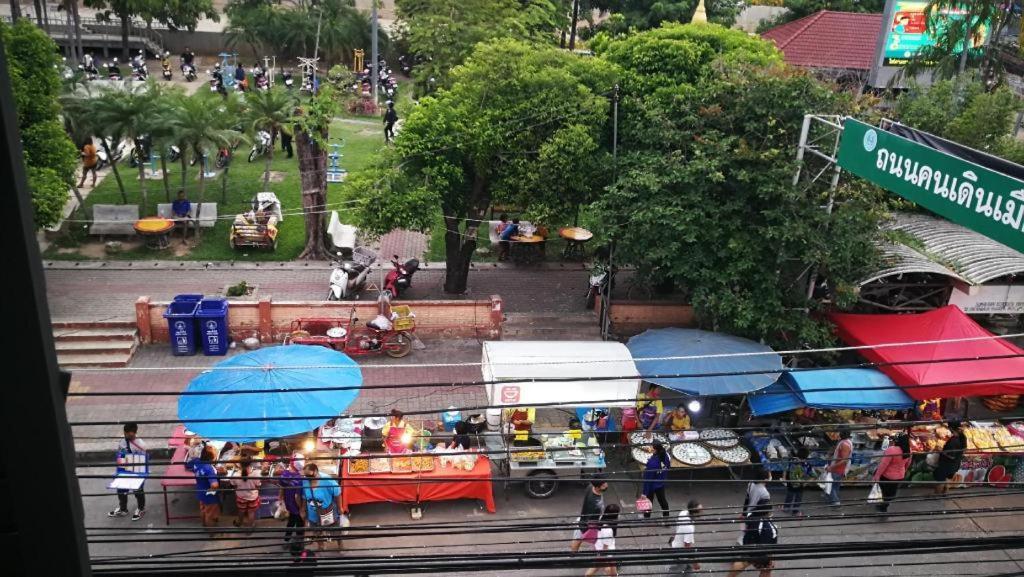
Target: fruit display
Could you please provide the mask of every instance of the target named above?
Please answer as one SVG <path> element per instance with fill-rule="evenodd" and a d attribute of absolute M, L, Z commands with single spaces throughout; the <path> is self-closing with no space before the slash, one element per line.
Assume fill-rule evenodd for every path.
<path fill-rule="evenodd" d="M 999 452 L 999 444 L 993 436 L 989 428 L 969 427 L 962 429 L 968 441 L 968 450 L 973 450 L 985 452 Z"/>
<path fill-rule="evenodd" d="M 706 448 L 699 444 L 690 442 L 678 443 L 672 447 L 672 456 L 681 463 L 691 466 L 702 466 L 710 463 L 712 458 L 711 454 Z"/>
<path fill-rule="evenodd" d="M 993 438 L 1002 449 L 1009 452 L 1024 452 L 1024 439 L 1013 434 L 1004 427 L 997 427 L 992 432 Z"/>
<path fill-rule="evenodd" d="M 369 459 L 365 458 L 357 458 L 348 460 L 348 470 L 350 474 L 366 474 L 370 472 L 370 466 Z"/>

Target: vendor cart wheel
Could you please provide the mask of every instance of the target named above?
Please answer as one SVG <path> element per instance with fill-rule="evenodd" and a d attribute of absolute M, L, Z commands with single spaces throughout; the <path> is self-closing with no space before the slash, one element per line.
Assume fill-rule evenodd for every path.
<path fill-rule="evenodd" d="M 549 498 L 554 494 L 558 487 L 559 482 L 556 475 L 553 472 L 545 470 L 531 472 L 524 486 L 525 492 L 528 497 L 536 499 L 544 499 Z"/>
<path fill-rule="evenodd" d="M 385 345 L 385 352 L 390 356 L 394 358 L 400 358 L 408 355 L 412 349 L 412 340 L 410 336 L 403 332 L 399 332 L 396 336 Z"/>

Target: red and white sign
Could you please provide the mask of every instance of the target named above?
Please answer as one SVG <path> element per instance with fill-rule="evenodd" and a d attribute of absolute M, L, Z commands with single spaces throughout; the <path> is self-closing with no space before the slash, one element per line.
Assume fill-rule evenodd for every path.
<path fill-rule="evenodd" d="M 520 386 L 506 385 L 501 388 L 501 398 L 502 404 L 515 404 L 519 403 L 520 397 Z"/>

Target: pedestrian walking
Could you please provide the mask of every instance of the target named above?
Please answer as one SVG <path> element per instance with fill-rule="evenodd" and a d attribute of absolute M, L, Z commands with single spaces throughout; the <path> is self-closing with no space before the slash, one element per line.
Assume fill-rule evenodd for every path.
<path fill-rule="evenodd" d="M 208 528 L 217 526 L 221 511 L 220 502 L 218 491 L 220 487 L 217 472 L 212 463 L 217 459 L 216 449 L 212 446 L 204 446 L 199 459 L 194 466 L 194 472 L 196 479 L 196 488 L 199 504 L 201 521 L 204 527 Z"/>
<path fill-rule="evenodd" d="M 755 480 L 748 484 L 742 511 L 741 518 L 745 518 L 759 506 L 763 503 L 768 503 L 770 506 L 770 494 L 765 484 L 771 480 L 771 472 L 765 468 L 761 468 L 757 471 Z"/>
<path fill-rule="evenodd" d="M 851 434 L 847 428 L 840 431 L 840 440 L 835 449 L 829 464 L 825 470 L 831 475 L 831 487 L 827 497 L 830 506 L 837 507 L 841 505 L 840 498 L 840 489 L 842 481 L 849 469 L 850 462 L 853 452 L 853 446 L 850 438 Z"/>
<path fill-rule="evenodd" d="M 261 480 L 252 476 L 252 458 L 245 456 L 239 462 L 239 476 L 228 479 L 229 483 L 235 488 L 236 503 L 238 515 L 233 523 L 235 527 L 249 527 L 250 529 L 255 527 L 256 516 L 259 506 L 259 490 L 261 486 Z"/>
<path fill-rule="evenodd" d="M 292 143 L 293 136 L 286 126 L 282 126 L 280 130 L 282 151 L 287 152 L 287 158 L 292 158 L 294 153 Z"/>
<path fill-rule="evenodd" d="M 948 423 L 952 436 L 946 442 L 943 448 L 939 453 L 938 465 L 933 474 L 934 479 L 939 482 L 935 489 L 936 495 L 946 495 L 950 486 L 949 480 L 961 469 L 964 451 L 967 447 L 967 441 L 966 436 L 962 429 L 962 421 L 953 420 Z"/>
<path fill-rule="evenodd" d="M 137 465 L 145 467 L 148 457 L 145 443 L 137 437 L 138 425 L 134 423 L 126 423 L 123 427 L 123 438 L 119 440 L 117 448 L 117 466 L 119 471 L 134 472 Z M 113 510 L 107 513 L 109 517 L 123 517 L 128 515 L 128 489 L 117 489 L 118 506 Z M 146 501 L 143 482 L 134 492 L 135 500 L 137 506 L 131 517 L 131 521 L 137 521 L 144 516 Z"/>
<path fill-rule="evenodd" d="M 301 553 L 303 547 L 304 531 L 304 524 L 301 512 L 302 469 L 304 462 L 303 456 L 299 453 L 294 453 L 278 474 L 281 488 L 278 498 L 283 503 L 288 515 L 285 534 L 285 546 L 289 548 L 293 554 Z"/>
<path fill-rule="evenodd" d="M 615 540 L 620 509 L 619 505 L 609 504 L 605 509 L 600 519 L 598 533 L 595 548 L 599 558 L 606 558 L 601 564 L 588 569 L 585 574 L 588 577 L 595 575 L 600 571 L 604 571 L 609 576 L 618 576 L 616 561 L 607 558 L 609 552 L 614 551 L 616 547 Z"/>
<path fill-rule="evenodd" d="M 687 549 L 695 546 L 695 528 L 694 519 L 702 513 L 703 507 L 697 499 L 691 499 L 684 510 L 680 511 L 677 520 L 675 535 L 669 540 L 669 545 L 674 548 L 682 548 Z M 687 562 L 680 565 L 673 565 L 669 573 L 690 577 L 696 571 L 700 571 L 700 564 L 696 562 Z"/>
<path fill-rule="evenodd" d="M 653 500 L 656 496 L 664 518 L 669 518 L 669 505 L 665 493 L 665 482 L 671 466 L 670 458 L 663 444 L 655 440 L 652 445 L 654 452 L 648 460 L 643 473 L 644 484 L 641 491 L 648 501 L 647 505 L 651 507 L 642 513 L 645 519 L 650 518 Z"/>
<path fill-rule="evenodd" d="M 308 527 L 314 528 L 314 536 L 317 540 L 318 549 L 323 550 L 326 543 L 331 540 L 333 527 L 339 527 L 342 507 L 340 486 L 336 480 L 325 474 L 319 472 L 317 465 L 311 462 L 303 467 L 302 497 L 306 522 Z M 342 549 L 342 541 L 338 535 L 338 549 Z"/>
<path fill-rule="evenodd" d="M 578 551 L 584 539 L 584 534 L 591 530 L 596 530 L 601 516 L 605 508 L 603 494 L 608 489 L 608 483 L 603 478 L 599 477 L 592 480 L 585 494 L 581 510 L 580 516 L 577 520 L 577 527 L 574 531 L 571 544 L 572 553 Z"/>
<path fill-rule="evenodd" d="M 94 145 L 91 136 L 86 141 L 81 150 L 80 155 L 83 165 L 81 178 L 76 188 L 82 188 L 84 184 L 87 175 L 91 172 L 92 177 L 91 186 L 93 189 L 96 185 L 98 162 L 98 156 L 96 146 Z"/>
<path fill-rule="evenodd" d="M 805 447 L 800 447 L 795 454 L 795 460 L 789 463 L 784 475 L 786 483 L 786 493 L 783 511 L 788 512 L 795 516 L 802 516 L 801 510 L 805 482 L 813 480 L 813 472 L 807 461 L 809 457 L 809 450 Z"/>
<path fill-rule="evenodd" d="M 775 545 L 778 541 L 778 530 L 771 518 L 771 505 L 769 501 L 763 500 L 754 504 L 744 521 L 744 530 L 741 540 L 742 545 L 754 547 L 760 547 L 766 545 Z M 732 564 L 726 577 L 736 577 L 741 572 L 751 566 L 759 570 L 759 577 L 771 577 L 772 570 L 774 565 L 770 555 L 761 551 L 757 551 Z"/>
<path fill-rule="evenodd" d="M 875 506 L 879 512 L 887 512 L 889 505 L 896 497 L 901 483 L 905 477 L 911 455 L 909 438 L 905 433 L 897 436 L 894 442 L 885 450 L 874 475 L 874 482 L 879 483 L 883 501 Z"/>
<path fill-rule="evenodd" d="M 394 108 L 394 102 L 389 100 L 387 103 L 387 109 L 383 117 L 385 141 L 386 144 L 390 143 L 394 136 L 394 127 L 399 118 Z"/>

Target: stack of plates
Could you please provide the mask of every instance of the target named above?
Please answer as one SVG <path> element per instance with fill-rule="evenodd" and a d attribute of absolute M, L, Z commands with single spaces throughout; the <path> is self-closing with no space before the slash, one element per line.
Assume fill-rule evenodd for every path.
<path fill-rule="evenodd" d="M 678 461 L 686 465 L 695 466 L 702 466 L 707 464 L 711 461 L 712 457 L 711 453 L 704 447 L 699 444 L 690 442 L 678 443 L 672 447 L 672 455 Z"/>

